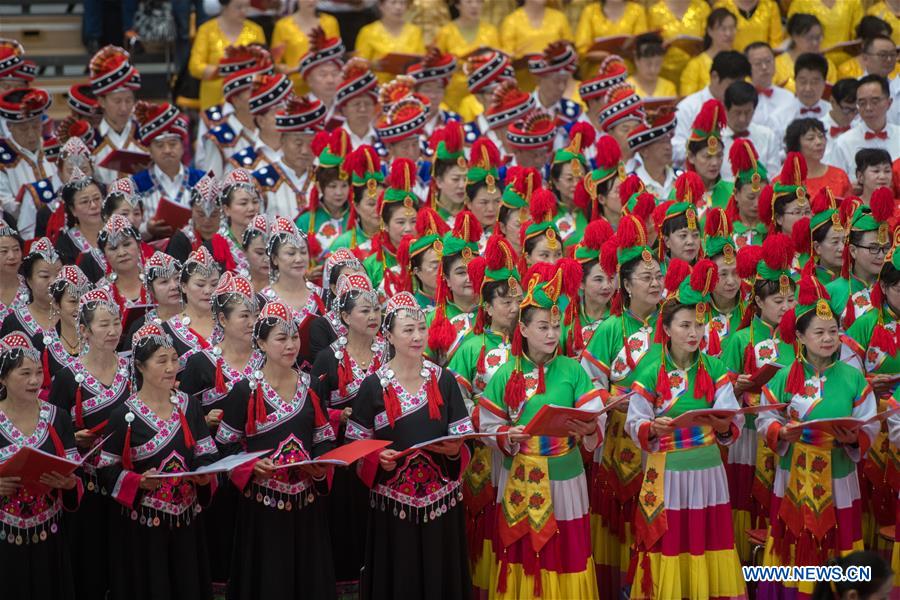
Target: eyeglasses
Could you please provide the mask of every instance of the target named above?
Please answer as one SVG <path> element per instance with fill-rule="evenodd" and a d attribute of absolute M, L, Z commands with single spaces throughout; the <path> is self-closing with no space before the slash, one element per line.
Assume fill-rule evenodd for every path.
<path fill-rule="evenodd" d="M 859 248 L 867 250 L 871 256 L 886 255 L 889 251 L 891 247 L 890 245 L 882 245 L 866 246 L 854 244 L 853 245 Z"/>
<path fill-rule="evenodd" d="M 890 61 L 896 60 L 898 53 L 895 51 L 883 51 L 881 52 L 876 52 L 874 53 L 870 52 L 864 53 L 868 56 L 876 57 L 881 60 Z"/>
<path fill-rule="evenodd" d="M 886 97 L 873 97 L 875 98 L 857 99 L 857 104 L 858 108 L 863 109 L 869 106 L 876 107 L 883 103 L 886 99 Z"/>
<path fill-rule="evenodd" d="M 652 276 L 648 275 L 636 276 L 635 281 L 639 282 L 645 285 L 649 285 L 652 283 L 664 282 L 664 277 L 661 273 Z"/>

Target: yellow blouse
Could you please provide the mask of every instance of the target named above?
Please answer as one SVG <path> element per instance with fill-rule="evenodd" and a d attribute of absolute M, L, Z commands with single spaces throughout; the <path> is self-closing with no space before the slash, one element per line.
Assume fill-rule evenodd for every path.
<path fill-rule="evenodd" d="M 634 2 L 626 2 L 624 13 L 618 21 L 612 21 L 604 15 L 601 2 L 597 1 L 584 8 L 578 23 L 575 34 L 575 44 L 580 55 L 586 53 L 596 38 L 620 35 L 635 35 L 647 31 L 647 23 L 646 14 L 643 7 Z"/>
<path fill-rule="evenodd" d="M 220 28 L 218 18 L 214 18 L 199 26 L 191 51 L 189 62 L 189 70 L 192 76 L 201 80 L 199 97 L 201 110 L 205 110 L 210 107 L 223 102 L 222 81 L 219 77 L 211 80 L 202 80 L 206 68 L 210 65 L 217 66 L 224 54 L 227 47 L 233 45 L 248 45 L 253 43 L 266 44 L 266 40 L 262 27 L 248 19 L 244 21 L 243 28 L 237 39 L 232 43 L 225 35 Z"/>
<path fill-rule="evenodd" d="M 706 51 L 691 59 L 682 72 L 679 85 L 679 92 L 681 96 L 687 96 L 701 90 L 709 84 L 710 80 L 710 70 L 713 60 Z"/>
<path fill-rule="evenodd" d="M 376 61 L 392 53 L 424 55 L 425 49 L 422 32 L 419 27 L 409 23 L 405 23 L 400 34 L 396 36 L 388 32 L 380 19 L 361 28 L 356 39 L 355 54 L 370 61 Z M 394 75 L 384 72 L 377 72 L 380 81 L 385 82 L 390 80 Z"/>
<path fill-rule="evenodd" d="M 822 49 L 826 49 L 836 44 L 850 40 L 855 39 L 855 29 L 864 14 L 860 0 L 833 0 L 834 6 L 828 9 L 821 0 L 793 0 L 788 11 L 788 17 L 797 13 L 811 14 L 817 17 L 822 24 L 823 32 Z M 837 64 L 847 59 L 847 54 L 840 51 L 828 52 L 828 56 Z"/>
<path fill-rule="evenodd" d="M 883 0 L 870 6 L 866 13 L 868 15 L 875 16 L 887 22 L 892 27 L 892 37 L 896 45 L 900 45 L 900 17 L 891 10 Z"/>
<path fill-rule="evenodd" d="M 726 8 L 737 17 L 737 30 L 734 45 L 735 50 L 743 52 L 747 45 L 759 41 L 766 42 L 774 48 L 780 45 L 785 40 L 785 33 L 781 21 L 781 14 L 777 3 L 773 0 L 759 0 L 758 4 L 751 17 L 747 19 L 742 15 L 736 4 L 735 0 L 717 0 L 714 6 Z"/>
<path fill-rule="evenodd" d="M 789 53 L 785 52 L 776 57 L 775 62 L 775 69 L 774 84 L 787 89 L 792 92 L 795 92 L 794 73 L 794 62 Z M 828 64 L 828 69 L 826 81 L 832 84 L 836 82 L 838 78 L 838 70 L 834 63 L 831 59 L 826 57 Z"/>
<path fill-rule="evenodd" d="M 678 92 L 674 83 L 661 77 L 657 81 L 655 89 L 653 91 L 642 88 L 634 77 L 629 76 L 626 82 L 634 87 L 640 97 L 645 98 L 649 98 L 678 97 Z"/>
<path fill-rule="evenodd" d="M 473 121 L 484 112 L 484 108 L 477 98 L 471 94 L 462 99 L 460 103 L 458 112 L 462 120 L 467 123 Z"/>
<path fill-rule="evenodd" d="M 451 110 L 459 112 L 460 103 L 468 95 L 467 80 L 462 67 L 463 57 L 481 47 L 500 48 L 499 34 L 496 27 L 484 21 L 481 22 L 473 39 L 469 41 L 459 27 L 455 20 L 443 26 L 437 33 L 435 40 L 435 46 L 443 52 L 452 54 L 457 58 L 458 66 L 447 88 L 445 95 L 445 102 Z"/>
<path fill-rule="evenodd" d="M 703 0 L 693 0 L 680 20 L 673 14 L 664 0 L 660 0 L 647 10 L 648 29 L 653 30 L 659 30 L 665 40 L 684 35 L 703 37 L 706 27 L 706 21 L 711 10 L 708 4 Z M 669 48 L 664 58 L 661 74 L 662 77 L 674 82 L 679 81 L 681 72 L 692 57 L 678 48 Z"/>
<path fill-rule="evenodd" d="M 568 21 L 563 13 L 554 9 L 546 8 L 541 25 L 537 28 L 532 27 L 524 10 L 519 8 L 504 18 L 500 30 L 500 37 L 501 49 L 514 58 L 519 58 L 525 55 L 541 53 L 552 42 L 563 39 L 572 40 L 573 35 Z"/>
<path fill-rule="evenodd" d="M 307 35 L 299 26 L 292 14 L 277 21 L 274 27 L 271 45 L 273 49 L 284 46 L 284 50 L 278 62 L 291 68 L 296 68 L 304 54 L 309 51 L 309 40 Z M 341 37 L 337 20 L 333 16 L 323 13 L 318 17 L 319 23 L 327 38 Z M 290 77 L 296 94 L 304 94 L 308 92 L 308 87 L 299 73 L 292 73 Z"/>

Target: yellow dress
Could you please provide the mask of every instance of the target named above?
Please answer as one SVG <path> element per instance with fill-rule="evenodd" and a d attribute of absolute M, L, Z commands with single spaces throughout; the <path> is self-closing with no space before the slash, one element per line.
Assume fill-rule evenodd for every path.
<path fill-rule="evenodd" d="M 500 29 L 501 49 L 515 60 L 530 54 L 540 54 L 552 42 L 563 39 L 572 40 L 573 36 L 568 20 L 562 12 L 546 7 L 541 25 L 537 28 L 532 27 L 524 10 L 520 7 L 503 19 Z M 523 90 L 530 91 L 534 88 L 536 81 L 526 68 L 519 68 L 516 73 L 519 85 Z"/>
<path fill-rule="evenodd" d="M 821 45 L 823 50 L 842 42 L 855 39 L 855 29 L 864 14 L 860 0 L 834 0 L 833 8 L 827 8 L 821 0 L 793 0 L 788 11 L 788 17 L 796 13 L 812 14 L 818 18 L 822 25 L 823 31 L 823 39 Z M 838 64 L 848 59 L 849 55 L 841 51 L 833 51 L 828 53 L 828 57 Z"/>
<path fill-rule="evenodd" d="M 888 6 L 883 0 L 870 6 L 866 12 L 867 15 L 875 16 L 887 22 L 892 27 L 892 37 L 896 45 L 900 45 L 900 18 Z"/>
<path fill-rule="evenodd" d="M 218 18 L 214 18 L 199 26 L 191 51 L 189 62 L 189 70 L 192 76 L 201 80 L 199 97 L 201 110 L 205 110 L 215 105 L 223 102 L 222 82 L 220 78 L 209 80 L 202 80 L 206 67 L 210 65 L 217 66 L 224 54 L 227 47 L 233 45 L 248 45 L 253 43 L 266 44 L 266 40 L 262 27 L 248 19 L 244 21 L 243 28 L 240 34 L 233 44 L 226 37 L 220 28 Z"/>
<path fill-rule="evenodd" d="M 785 52 L 776 57 L 775 62 L 775 75 L 773 79 L 774 84 L 787 89 L 793 93 L 795 91 L 794 74 L 794 62 L 789 53 Z M 838 70 L 834 63 L 831 59 L 826 57 L 828 64 L 828 70 L 826 80 L 829 83 L 834 84 L 838 78 Z"/>
<path fill-rule="evenodd" d="M 454 111 L 458 112 L 464 98 L 470 95 L 467 86 L 467 79 L 462 68 L 465 56 L 481 47 L 500 48 L 499 32 L 496 27 L 484 21 L 480 22 L 474 38 L 470 41 L 465 37 L 455 20 L 443 26 L 438 32 L 435 38 L 435 46 L 443 52 L 452 54 L 457 58 L 458 66 L 447 88 L 445 95 L 445 103 Z"/>
<path fill-rule="evenodd" d="M 710 70 L 713 60 L 706 51 L 691 59 L 682 72 L 679 85 L 679 92 L 681 96 L 687 96 L 701 90 L 709 84 L 710 80 Z"/>
<path fill-rule="evenodd" d="M 468 123 L 473 121 L 484 112 L 485 108 L 475 96 L 470 94 L 463 98 L 459 105 L 457 112 L 460 114 L 462 121 Z"/>
<path fill-rule="evenodd" d="M 624 13 L 618 21 L 609 20 L 603 12 L 601 1 L 594 0 L 581 13 L 575 33 L 575 42 L 579 55 L 583 56 L 592 45 L 596 38 L 620 35 L 636 35 L 647 31 L 647 24 L 646 13 L 643 7 L 635 2 L 626 2 Z M 585 61 L 580 70 L 582 78 L 590 78 L 596 71 L 597 64 Z M 626 59 L 630 71 L 634 69 L 630 59 Z"/>
<path fill-rule="evenodd" d="M 706 21 L 711 10 L 708 4 L 703 0 L 693 0 L 680 20 L 673 14 L 664 0 L 660 0 L 648 8 L 647 14 L 648 28 L 652 30 L 659 30 L 666 41 L 683 34 L 703 38 L 706 28 Z M 670 48 L 665 55 L 661 72 L 661 76 L 669 81 L 676 82 L 680 81 L 681 72 L 692 57 L 678 48 Z"/>
<path fill-rule="evenodd" d="M 778 47 L 785 39 L 785 33 L 781 21 L 781 14 L 777 3 L 773 0 L 760 0 L 752 16 L 748 19 L 744 18 L 734 0 L 716 0 L 715 7 L 724 7 L 737 17 L 737 30 L 734 45 L 735 50 L 743 52 L 747 45 L 759 41 L 765 42 L 774 48 Z"/>
<path fill-rule="evenodd" d="M 271 46 L 274 49 L 284 45 L 284 50 L 278 62 L 293 69 L 299 65 L 300 59 L 309 51 L 309 41 L 307 35 L 299 26 L 293 16 L 289 15 L 277 21 L 274 27 Z M 334 16 L 323 13 L 318 16 L 319 23 L 327 38 L 340 37 L 339 25 Z M 310 90 L 299 73 L 292 73 L 290 77 L 295 91 L 298 95 L 305 94 Z"/>
<path fill-rule="evenodd" d="M 424 55 L 425 47 L 421 29 L 413 24 L 405 23 L 399 36 L 395 36 L 387 31 L 380 19 L 361 28 L 356 40 L 355 52 L 359 56 L 373 62 L 393 53 Z M 377 72 L 378 77 L 381 82 L 386 82 L 393 78 L 392 74 L 384 72 Z"/>
<path fill-rule="evenodd" d="M 636 91 L 641 98 L 654 98 L 677 97 L 678 93 L 677 89 L 674 83 L 661 77 L 658 78 L 656 86 L 654 90 L 647 90 L 641 87 L 637 80 L 633 76 L 628 76 L 627 81 Z"/>

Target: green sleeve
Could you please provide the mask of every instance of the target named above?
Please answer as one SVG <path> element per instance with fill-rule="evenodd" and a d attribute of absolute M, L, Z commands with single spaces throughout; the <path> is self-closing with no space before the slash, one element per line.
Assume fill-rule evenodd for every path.
<path fill-rule="evenodd" d="M 506 406 L 504 400 L 504 391 L 511 372 L 515 364 L 513 359 L 502 365 L 491 379 L 483 393 L 483 397 L 495 405 L 506 411 Z"/>
<path fill-rule="evenodd" d="M 863 347 L 867 346 L 871 340 L 878 314 L 878 310 L 872 310 L 855 320 L 853 324 L 846 330 L 846 335 Z"/>
<path fill-rule="evenodd" d="M 586 394 L 594 390 L 594 386 L 589 376 L 579 362 L 572 360 L 571 363 L 571 371 L 572 369 L 571 379 L 573 383 L 574 393 L 574 397 L 576 401 Z"/>
<path fill-rule="evenodd" d="M 745 329 L 737 331 L 727 339 L 721 357 L 721 359 L 727 369 L 736 373 L 741 373 L 743 368 L 744 354 L 746 346 L 749 342 L 748 336 L 749 328 L 752 324 Z"/>

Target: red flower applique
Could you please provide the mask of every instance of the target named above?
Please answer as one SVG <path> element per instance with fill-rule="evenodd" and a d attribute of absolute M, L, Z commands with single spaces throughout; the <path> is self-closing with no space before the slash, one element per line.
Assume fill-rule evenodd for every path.
<path fill-rule="evenodd" d="M 541 507 L 546 502 L 542 495 L 536 493 L 531 496 L 529 503 L 529 507 L 533 509 L 537 509 Z"/>
<path fill-rule="evenodd" d="M 545 475 L 543 471 L 539 468 L 535 467 L 530 470 L 528 477 L 529 482 L 534 483 L 540 483 L 544 479 Z"/>

